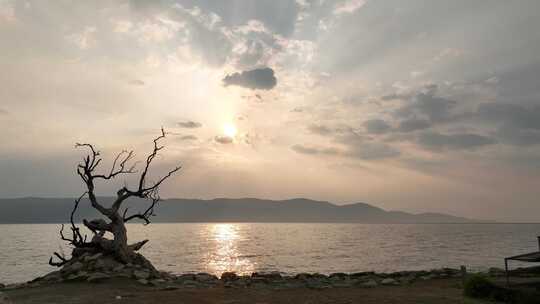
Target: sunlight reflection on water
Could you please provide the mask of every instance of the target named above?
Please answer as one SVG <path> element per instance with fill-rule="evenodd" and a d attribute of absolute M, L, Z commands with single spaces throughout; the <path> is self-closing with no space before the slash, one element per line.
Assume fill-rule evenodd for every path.
<path fill-rule="evenodd" d="M 214 241 L 214 249 L 208 252 L 206 257 L 208 270 L 212 273 L 221 273 L 229 271 L 235 271 L 242 274 L 245 274 L 253 272 L 255 268 L 253 262 L 248 258 L 242 255 L 238 248 L 237 243 L 241 237 L 238 224 L 228 224 L 220 223 L 218 224 L 209 224 L 206 226 L 211 236 L 211 240 Z"/>
<path fill-rule="evenodd" d="M 149 239 L 142 252 L 157 268 L 175 273 L 196 272 L 206 272 L 218 275 L 228 270 L 243 274 L 260 271 L 279 271 L 290 274 L 305 272 L 333 273 L 338 272 L 417 270 L 465 265 L 472 269 L 483 269 L 489 267 L 504 267 L 503 257 L 537 250 L 536 236 L 540 233 L 540 224 L 485 224 L 439 225 L 435 224 L 415 225 L 351 224 L 264 223 L 154 223 L 147 226 L 136 224 L 128 224 L 130 242 Z M 62 247 L 67 254 L 71 251 L 58 237 L 59 224 L 0 225 L 0 283 L 26 281 L 55 269 L 47 264 L 51 253 Z"/>

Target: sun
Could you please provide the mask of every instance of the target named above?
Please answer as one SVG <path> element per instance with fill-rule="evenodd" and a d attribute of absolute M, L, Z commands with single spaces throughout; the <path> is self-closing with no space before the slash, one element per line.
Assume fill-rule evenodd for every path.
<path fill-rule="evenodd" d="M 232 138 L 235 137 L 238 131 L 236 127 L 231 123 L 225 123 L 223 127 L 223 131 L 224 135 L 225 135 Z"/>

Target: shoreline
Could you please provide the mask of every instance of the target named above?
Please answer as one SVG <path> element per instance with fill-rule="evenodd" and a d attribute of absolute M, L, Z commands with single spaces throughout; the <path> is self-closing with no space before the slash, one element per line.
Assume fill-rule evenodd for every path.
<path fill-rule="evenodd" d="M 487 271 L 471 272 L 449 267 L 427 270 L 414 270 L 390 272 L 379 272 L 371 271 L 348 273 L 339 272 L 330 274 L 308 273 L 287 274 L 278 271 L 264 272 L 254 272 L 250 274 L 238 274 L 234 272 L 224 272 L 220 276 L 203 272 L 190 272 L 179 274 L 175 274 L 165 271 L 160 271 L 153 273 L 141 268 L 136 265 L 132 268 L 128 266 L 114 269 L 104 267 L 88 272 L 76 265 L 75 267 L 54 271 L 29 281 L 16 283 L 0 284 L 0 290 L 10 290 L 24 288 L 29 288 L 60 283 L 79 282 L 98 283 L 117 278 L 131 279 L 142 285 L 155 286 L 160 286 L 172 283 L 178 287 L 197 288 L 206 288 L 219 286 L 228 287 L 257 287 L 257 284 L 268 284 L 276 287 L 287 288 L 295 288 L 302 287 L 318 289 L 338 287 L 367 287 L 408 285 L 418 281 L 424 281 L 442 279 L 464 279 L 464 276 L 475 274 L 482 274 L 493 278 L 504 277 L 505 273 L 503 269 L 492 267 Z M 515 275 L 526 271 L 530 268 L 516 268 L 510 272 Z"/>
<path fill-rule="evenodd" d="M 461 269 L 447 268 L 414 271 L 380 272 L 333 273 L 328 275 L 316 273 L 300 273 L 293 275 L 285 275 L 279 272 L 255 272 L 248 275 L 238 275 L 233 272 L 224 272 L 220 277 L 206 273 L 193 273 L 175 274 L 130 264 L 120 264 L 109 257 L 99 253 L 94 255 L 87 255 L 82 258 L 66 264 L 63 268 L 25 283 L 17 283 L 4 286 L 0 284 L 0 303 L 25 303 L 29 304 L 46 303 L 66 304 L 103 303 L 118 303 L 122 301 L 129 303 L 157 303 L 164 304 L 181 302 L 185 304 L 206 303 L 232 303 L 236 304 L 251 303 L 308 303 L 312 304 L 333 303 L 393 303 L 408 304 L 427 303 L 470 304 L 485 303 L 470 299 L 464 302 L 463 290 L 465 278 L 472 274 L 482 273 L 498 284 L 503 285 L 505 281 L 505 271 L 498 268 L 492 268 L 486 272 L 465 272 Z M 532 268 L 519 268 L 512 270 L 514 281 L 525 283 L 530 279 L 540 282 L 540 266 Z"/>

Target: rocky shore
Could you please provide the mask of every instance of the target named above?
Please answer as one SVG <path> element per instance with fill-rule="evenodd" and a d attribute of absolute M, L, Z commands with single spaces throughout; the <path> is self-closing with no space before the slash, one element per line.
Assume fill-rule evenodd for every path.
<path fill-rule="evenodd" d="M 1 288 L 6 290 L 33 287 L 66 282 L 82 282 L 97 283 L 116 278 L 134 279 L 138 284 L 158 287 L 162 289 L 226 287 L 227 288 L 269 288 L 276 289 L 299 288 L 321 289 L 332 288 L 373 288 L 381 285 L 388 286 L 407 285 L 419 281 L 453 278 L 460 278 L 464 275 L 459 269 L 445 268 L 426 271 L 404 271 L 389 273 L 361 272 L 355 273 L 334 273 L 329 275 L 314 273 L 302 273 L 291 276 L 285 275 L 279 272 L 269 272 L 265 273 L 257 272 L 247 275 L 238 275 L 232 272 L 225 272 L 219 277 L 206 273 L 192 273 L 176 275 L 168 272 L 157 271 L 153 267 L 147 268 L 142 265 L 124 264 L 118 262 L 112 258 L 99 253 L 93 255 L 85 254 L 67 263 L 59 270 L 25 283 L 6 285 L 0 285 Z M 505 275 L 502 269 L 492 268 L 487 274 L 495 277 Z"/>

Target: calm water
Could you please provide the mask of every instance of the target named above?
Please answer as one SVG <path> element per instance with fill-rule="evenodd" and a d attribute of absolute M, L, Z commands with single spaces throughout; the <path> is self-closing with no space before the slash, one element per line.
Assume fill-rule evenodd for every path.
<path fill-rule="evenodd" d="M 219 274 L 225 271 L 234 271 L 241 273 L 278 270 L 285 273 L 314 272 L 326 273 L 339 272 L 416 270 L 465 265 L 476 270 L 484 269 L 492 266 L 503 267 L 502 257 L 537 250 L 536 236 L 540 234 L 540 224 L 391 225 L 375 224 L 285 224 L 279 223 L 191 224 L 173 224 L 129 225 L 130 240 L 136 241 L 147 238 L 151 240 L 142 251 L 159 269 L 180 273 L 187 272 L 206 272 Z M 65 245 L 58 239 L 58 224 L 36 224 L 31 225 L 0 225 L 0 282 L 18 282 L 28 280 L 53 270 L 47 263 L 50 254 Z M 69 249 L 64 246 L 64 252 L 69 253 Z"/>

